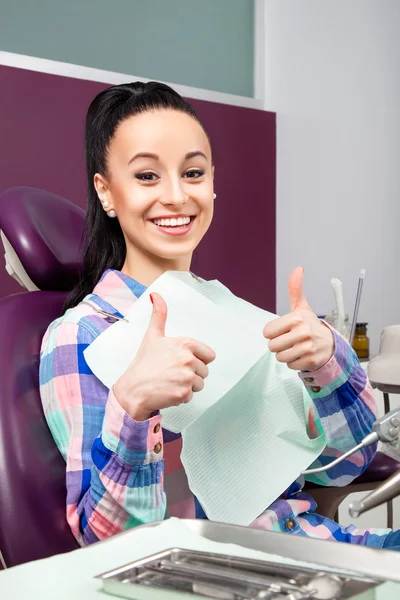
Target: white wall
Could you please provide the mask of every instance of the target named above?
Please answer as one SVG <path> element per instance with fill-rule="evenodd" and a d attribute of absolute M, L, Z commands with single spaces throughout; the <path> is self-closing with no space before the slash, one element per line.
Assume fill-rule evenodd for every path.
<path fill-rule="evenodd" d="M 277 286 L 278 312 L 285 313 L 289 307 L 286 290 L 287 277 L 294 266 L 302 263 L 306 268 L 305 289 L 308 298 L 317 314 L 329 313 L 335 304 L 329 278 L 336 276 L 344 282 L 346 310 L 352 314 L 360 267 L 367 270 L 359 319 L 368 321 L 373 353 L 377 352 L 380 332 L 384 326 L 400 322 L 400 0 L 265 0 L 265 108 L 278 113 L 277 140 Z"/>

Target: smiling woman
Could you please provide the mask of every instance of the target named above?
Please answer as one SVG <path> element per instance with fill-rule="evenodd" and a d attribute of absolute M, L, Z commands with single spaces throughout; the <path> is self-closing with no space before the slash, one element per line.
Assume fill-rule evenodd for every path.
<path fill-rule="evenodd" d="M 165 270 L 189 271 L 193 253 L 210 226 L 214 206 L 214 169 L 210 141 L 193 108 L 169 87 L 158 83 L 134 83 L 111 87 L 98 95 L 89 108 L 86 126 L 86 146 L 88 182 L 87 241 L 80 283 L 69 298 L 65 315 L 51 324 L 43 340 L 40 367 L 41 398 L 49 427 L 66 462 L 67 516 L 73 532 L 81 544 L 89 544 L 137 525 L 164 519 L 167 513 L 180 518 L 207 517 L 191 489 L 179 456 L 183 445 L 180 436 L 163 430 L 161 410 L 192 401 L 193 395 L 203 389 L 216 353 L 197 339 L 166 336 L 167 306 L 160 294 L 150 294 L 153 305 L 152 319 L 134 360 L 109 391 L 94 374 L 85 361 L 84 350 L 115 321 L 123 319 L 136 300 Z M 350 346 L 315 316 L 302 291 L 303 268 L 296 268 L 289 281 L 290 313 L 267 324 L 263 333 L 276 360 L 298 371 L 311 398 L 303 404 L 308 413 L 308 436 L 317 437 L 323 429 L 327 445 L 313 467 L 321 467 L 344 453 L 370 433 L 376 410 L 372 390 Z M 316 513 L 315 501 L 301 489 L 305 479 L 298 479 L 252 523 L 253 527 L 380 547 L 390 540 L 389 530 L 357 530 L 353 527 L 343 527 Z M 327 485 L 346 485 L 361 473 L 371 461 L 375 450 L 369 446 L 356 456 L 343 461 L 338 468 L 328 469 L 316 482 Z M 234 494 L 241 481 L 234 480 L 227 494 Z M 265 475 L 260 463 L 260 478 Z M 395 537 L 389 545 L 398 545 Z"/>
<path fill-rule="evenodd" d="M 192 106 L 168 86 L 157 82 L 143 83 L 137 82 L 112 87 L 99 94 L 89 107 L 86 124 L 86 153 L 88 184 L 88 203 L 86 223 L 87 243 L 81 279 L 67 301 L 66 308 L 72 308 L 91 292 L 105 270 L 111 268 L 118 270 L 147 286 L 166 270 L 188 270 L 194 250 L 208 229 L 213 215 L 213 185 L 214 171 L 210 141 Z"/>
<path fill-rule="evenodd" d="M 186 112 L 169 108 L 162 108 L 132 115 L 119 124 L 111 141 L 107 153 L 107 163 L 105 171 L 94 175 L 94 185 L 99 201 L 108 203 L 107 211 L 114 211 L 121 227 L 126 247 L 126 255 L 122 272 L 148 285 L 165 270 L 189 270 L 192 254 L 211 223 L 213 208 L 213 170 L 210 144 L 202 126 L 196 118 Z M 182 219 L 190 219 L 184 226 Z"/>

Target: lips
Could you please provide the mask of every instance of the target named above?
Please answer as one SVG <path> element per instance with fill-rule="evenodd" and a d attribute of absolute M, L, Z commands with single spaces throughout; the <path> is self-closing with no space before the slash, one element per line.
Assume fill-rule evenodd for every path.
<path fill-rule="evenodd" d="M 173 217 L 158 217 L 149 221 L 159 232 L 172 236 L 181 236 L 187 234 L 191 229 L 196 218 L 195 216 L 182 215 L 178 215 Z"/>

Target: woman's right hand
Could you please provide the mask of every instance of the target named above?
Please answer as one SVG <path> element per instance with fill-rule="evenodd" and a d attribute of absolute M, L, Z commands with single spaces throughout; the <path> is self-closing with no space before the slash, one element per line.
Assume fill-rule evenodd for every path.
<path fill-rule="evenodd" d="M 113 390 L 116 398 L 125 411 L 136 421 L 143 421 L 151 417 L 152 413 L 161 409 L 190 402 L 194 392 L 201 391 L 204 387 L 204 380 L 208 375 L 208 369 L 207 365 L 215 359 L 215 353 L 210 347 L 203 343 L 190 338 L 183 337 L 173 338 L 165 337 L 165 325 L 167 317 L 167 305 L 161 296 L 155 293 L 151 295 L 153 303 L 153 313 L 148 329 L 137 354 L 133 362 L 115 384 Z"/>

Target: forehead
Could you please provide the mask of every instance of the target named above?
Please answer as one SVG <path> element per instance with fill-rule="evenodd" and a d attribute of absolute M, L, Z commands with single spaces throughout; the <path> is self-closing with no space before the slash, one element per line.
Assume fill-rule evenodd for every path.
<path fill-rule="evenodd" d="M 109 148 L 110 155 L 115 152 L 121 155 L 133 155 L 138 152 L 150 152 L 162 156 L 176 157 L 181 159 L 183 154 L 196 150 L 202 150 L 207 156 L 211 155 L 208 139 L 201 125 L 191 116 L 179 111 L 168 109 L 155 109 L 130 117 L 122 122 L 118 127 Z"/>

